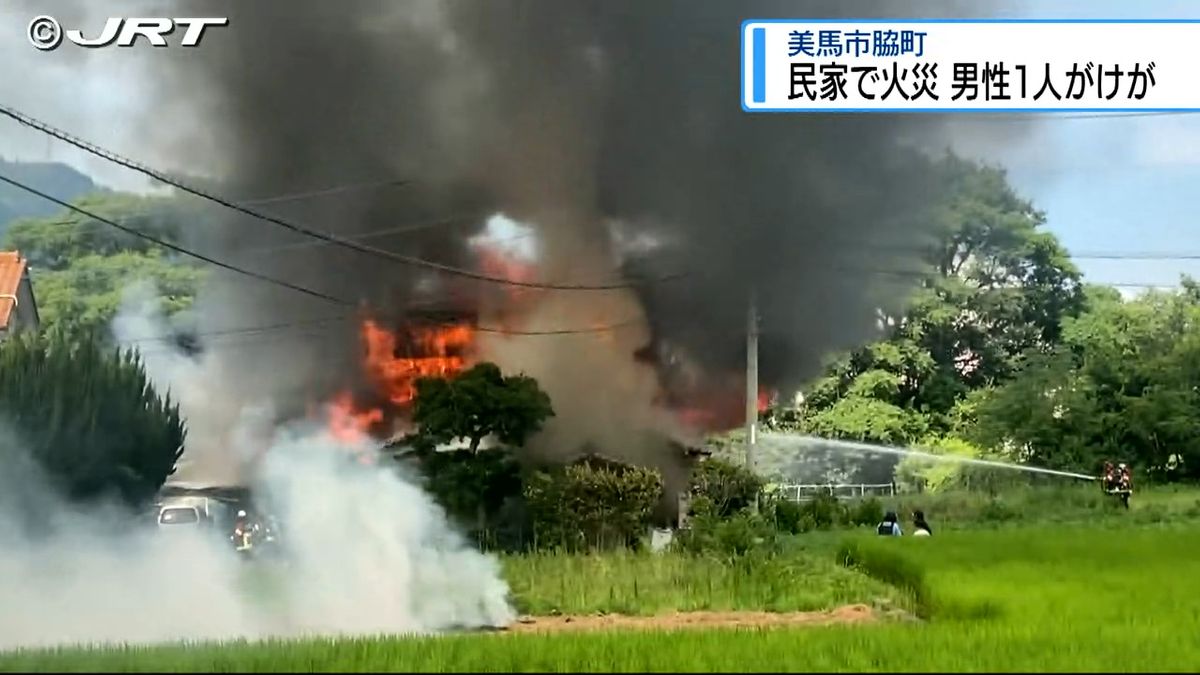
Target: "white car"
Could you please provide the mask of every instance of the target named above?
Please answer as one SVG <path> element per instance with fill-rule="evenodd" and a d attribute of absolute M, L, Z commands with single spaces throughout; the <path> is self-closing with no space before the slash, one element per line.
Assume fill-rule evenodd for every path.
<path fill-rule="evenodd" d="M 209 498 L 181 497 L 164 501 L 159 506 L 157 517 L 157 523 L 160 527 L 187 526 L 197 527 L 211 522 L 212 514 Z"/>

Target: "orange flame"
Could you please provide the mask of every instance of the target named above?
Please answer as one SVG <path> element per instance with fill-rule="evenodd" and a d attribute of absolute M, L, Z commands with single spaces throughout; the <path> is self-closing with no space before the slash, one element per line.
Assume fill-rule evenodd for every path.
<path fill-rule="evenodd" d="M 361 411 L 357 410 L 351 393 L 347 391 L 340 394 L 331 401 L 328 407 L 328 431 L 337 440 L 348 443 L 354 443 L 365 439 L 371 426 L 383 420 L 383 411 L 377 408 Z"/>
<path fill-rule="evenodd" d="M 445 377 L 459 373 L 467 366 L 474 337 L 474 329 L 465 323 L 443 326 L 413 327 L 395 333 L 386 329 L 375 320 L 365 318 L 360 327 L 360 334 L 365 352 L 362 367 L 379 393 L 399 409 L 407 408 L 416 395 L 415 382 L 422 377 Z M 327 404 L 325 414 L 328 433 L 337 440 L 350 443 L 366 439 L 387 417 L 384 410 L 378 407 L 364 408 L 358 405 L 353 394 L 348 390 L 337 395 Z"/>
<path fill-rule="evenodd" d="M 683 403 L 672 406 L 673 412 L 679 421 L 690 428 L 706 431 L 723 431 L 740 427 L 745 421 L 745 393 L 732 388 L 714 388 L 705 391 L 693 392 L 690 396 L 686 396 Z M 760 415 L 768 410 L 774 394 L 770 390 L 760 387 L 756 402 L 757 411 Z"/>
<path fill-rule="evenodd" d="M 414 328 L 407 331 L 407 340 L 401 343 L 398 335 L 383 328 L 373 320 L 367 318 L 362 325 L 362 336 L 366 350 L 364 368 L 382 393 L 395 405 L 405 407 L 416 397 L 415 381 L 423 377 L 444 377 L 456 374 L 465 368 L 474 336 L 473 328 L 465 324 Z M 399 343 L 401 350 L 407 355 L 397 355 Z"/>

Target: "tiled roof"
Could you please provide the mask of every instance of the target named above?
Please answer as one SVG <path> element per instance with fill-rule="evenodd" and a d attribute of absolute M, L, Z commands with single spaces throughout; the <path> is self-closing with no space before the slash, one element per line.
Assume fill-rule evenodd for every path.
<path fill-rule="evenodd" d="M 0 251 L 0 330 L 7 329 L 10 317 L 15 309 L 17 302 L 16 298 L 26 267 L 26 260 L 16 252 L 10 252 Z"/>

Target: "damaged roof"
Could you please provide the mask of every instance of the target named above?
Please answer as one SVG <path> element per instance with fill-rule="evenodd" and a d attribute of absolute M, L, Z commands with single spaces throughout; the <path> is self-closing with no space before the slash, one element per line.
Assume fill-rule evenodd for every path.
<path fill-rule="evenodd" d="M 18 294 L 27 266 L 27 261 L 16 252 L 0 251 L 0 331 L 7 329 L 11 318 L 18 304 Z"/>

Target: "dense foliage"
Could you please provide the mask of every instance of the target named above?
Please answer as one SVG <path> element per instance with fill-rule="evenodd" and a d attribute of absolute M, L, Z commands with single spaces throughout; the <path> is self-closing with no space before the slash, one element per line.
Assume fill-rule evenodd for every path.
<path fill-rule="evenodd" d="M 1106 289 L 1095 289 L 1089 295 L 1089 311 L 1064 323 L 1062 341 L 1048 354 L 1031 354 L 1021 376 L 980 398 L 974 435 L 984 444 L 1007 449 L 1020 460 L 1053 467 L 1096 467 L 1107 458 L 1133 463 L 1158 479 L 1200 479 L 1200 295 L 1194 282 L 1188 281 L 1180 293 L 1151 292 L 1128 302 Z"/>
<path fill-rule="evenodd" d="M 1055 236 L 1042 230 L 1046 217 L 1014 193 L 1001 170 L 950 157 L 937 164 L 950 196 L 934 209 L 942 237 L 923 251 L 917 289 L 903 314 L 883 317 L 880 339 L 829 359 L 827 369 L 806 388 L 800 409 L 770 411 L 767 425 L 829 438 L 911 447 L 968 457 L 986 456 L 1078 471 L 1095 471 L 1106 460 L 1132 462 L 1141 471 L 1164 480 L 1200 478 L 1200 310 L 1200 290 L 1187 278 L 1178 292 L 1154 292 L 1125 300 L 1113 289 L 1086 287 Z M 909 459 L 896 465 L 896 480 L 904 487 L 934 490 L 960 484 L 970 473 L 957 465 Z"/>
<path fill-rule="evenodd" d="M 532 473 L 524 485 L 524 495 L 529 505 L 536 543 L 540 547 L 573 550 L 619 546 L 634 546 L 647 535 L 653 513 L 663 494 L 662 476 L 652 469 L 587 461 L 551 470 Z"/>
<path fill-rule="evenodd" d="M 65 210 L 53 215 L 12 221 L 0 242 L 0 249 L 16 250 L 29 259 L 40 317 L 46 328 L 68 330 L 81 334 L 104 335 L 118 309 L 123 291 L 135 281 L 152 281 L 162 297 L 162 309 L 167 315 L 190 307 L 203 276 L 201 269 L 185 258 L 158 245 L 72 211 Z M 141 197 L 119 193 L 94 193 L 76 200 L 76 205 L 90 212 L 165 241 L 179 244 L 185 232 L 184 226 L 206 228 L 212 215 L 188 201 L 175 198 Z"/>
<path fill-rule="evenodd" d="M 1040 230 L 1046 218 L 1014 193 L 1001 170 L 975 165 L 951 156 L 936 166 L 947 186 L 948 198 L 933 210 L 943 236 L 921 253 L 925 271 L 920 274 L 918 288 L 904 315 L 885 317 L 883 339 L 833 358 L 825 374 L 806 390 L 807 403 L 800 426 L 819 436 L 892 444 L 908 444 L 952 431 L 955 408 L 969 391 L 1003 382 L 1019 372 L 1025 352 L 1048 349 L 1060 339 L 1063 319 L 1078 313 L 1084 304 L 1078 273 L 1053 235 Z"/>
<path fill-rule="evenodd" d="M 416 398 L 414 402 L 413 419 L 419 430 L 413 441 L 420 447 L 428 448 L 465 438 L 472 454 L 478 450 L 483 439 L 492 436 L 502 444 L 520 446 L 532 434 L 540 430 L 545 420 L 555 414 L 549 398 L 533 378 L 521 375 L 506 375 L 493 363 L 483 362 L 450 378 L 422 378 L 416 381 Z"/>
<path fill-rule="evenodd" d="M 176 405 L 156 393 L 147 378 L 139 359 L 131 353 L 108 353 L 89 340 L 72 341 L 56 333 L 53 337 L 25 335 L 0 344 L 0 418 L 13 433 L 6 454 L 11 459 L 18 452 L 28 453 L 67 497 L 77 501 L 114 495 L 133 506 L 153 495 L 174 470 L 184 442 L 185 428 Z"/>
<path fill-rule="evenodd" d="M 697 512 L 710 514 L 724 518 L 754 506 L 764 486 L 763 480 L 756 474 L 742 466 L 715 459 L 710 459 L 699 464 L 693 472 L 690 481 L 690 488 L 692 509 Z"/>

